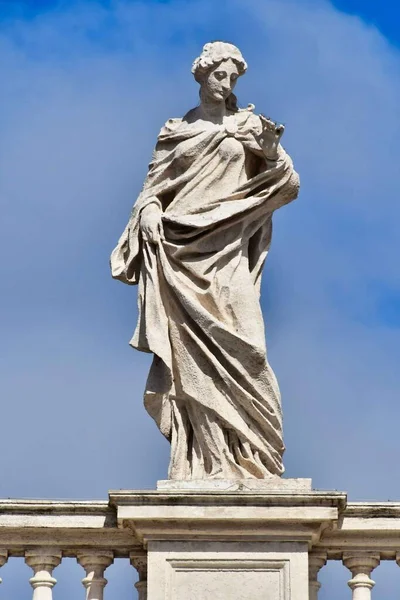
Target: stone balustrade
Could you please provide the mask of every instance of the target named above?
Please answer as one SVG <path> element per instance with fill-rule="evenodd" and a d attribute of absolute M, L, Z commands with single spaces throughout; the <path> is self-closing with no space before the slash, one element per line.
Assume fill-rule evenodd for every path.
<path fill-rule="evenodd" d="M 370 503 L 348 503 L 336 523 L 323 532 L 317 545 L 312 550 L 309 556 L 310 586 L 310 599 L 316 600 L 318 596 L 318 572 L 325 564 L 321 557 L 326 556 L 326 560 L 341 560 L 349 570 L 351 577 L 348 584 L 352 592 L 352 600 L 370 600 L 374 597 L 372 591 L 375 585 L 371 576 L 382 560 L 391 560 L 400 562 L 400 502 Z"/>
<path fill-rule="evenodd" d="M 33 589 L 32 600 L 52 600 L 54 587 L 57 581 L 52 572 L 61 562 L 63 558 L 75 558 L 82 567 L 85 575 L 81 580 L 87 594 L 85 600 L 103 600 L 107 580 L 104 575 L 107 568 L 118 558 L 128 558 L 139 571 L 140 579 L 137 585 L 140 600 L 146 597 L 146 554 L 131 533 L 117 527 L 116 512 L 107 502 L 43 501 L 1 500 L 0 505 L 0 567 L 14 557 L 24 557 L 27 565 L 33 569 L 30 583 Z M 82 598 L 86 595 L 83 591 Z"/>
<path fill-rule="evenodd" d="M 24 557 L 32 572 L 30 583 L 33 589 L 33 600 L 52 600 L 53 589 L 57 582 L 53 572 L 65 557 L 74 557 L 82 568 L 82 599 L 86 596 L 86 600 L 101 600 L 108 595 L 105 590 L 107 582 L 105 575 L 107 568 L 118 558 L 128 558 L 139 575 L 136 598 L 147 600 L 147 543 L 140 531 L 140 522 L 137 531 L 133 523 L 118 518 L 118 509 L 113 502 L 37 501 L 4 500 L 0 502 L 0 568 L 15 557 Z M 337 520 L 330 518 L 315 529 L 309 544 L 309 600 L 317 600 L 320 587 L 318 575 L 329 560 L 340 560 L 349 571 L 349 584 L 353 600 L 369 600 L 373 598 L 373 571 L 378 568 L 381 561 L 392 560 L 400 564 L 400 503 L 341 503 Z M 156 525 L 151 537 L 157 539 Z M 143 492 L 147 499 L 149 493 Z"/>

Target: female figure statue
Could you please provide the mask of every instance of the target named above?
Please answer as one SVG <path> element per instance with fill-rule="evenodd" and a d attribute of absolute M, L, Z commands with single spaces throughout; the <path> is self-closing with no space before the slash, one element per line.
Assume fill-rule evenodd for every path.
<path fill-rule="evenodd" d="M 112 276 L 128 284 L 139 284 L 139 319 L 131 346 L 155 354 L 145 389 L 145 406 L 171 444 L 169 479 L 222 479 L 266 478 L 283 474 L 282 412 L 277 381 L 267 361 L 263 320 L 259 300 L 261 273 L 270 244 L 272 212 L 297 197 L 299 181 L 291 160 L 279 143 L 284 127 L 253 113 L 254 105 L 240 111 L 233 92 L 237 79 L 245 73 L 247 66 L 238 48 L 222 41 L 205 44 L 202 55 L 194 62 L 192 72 L 200 87 L 200 105 L 181 118 L 170 119 L 161 130 L 143 189 L 134 206 L 128 224 L 111 256 Z"/>

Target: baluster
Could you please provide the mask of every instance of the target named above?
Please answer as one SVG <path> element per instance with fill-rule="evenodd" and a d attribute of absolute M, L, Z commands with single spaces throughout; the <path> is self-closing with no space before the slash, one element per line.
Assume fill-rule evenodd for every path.
<path fill-rule="evenodd" d="M 113 562 L 114 556 L 112 551 L 88 551 L 84 552 L 78 553 L 77 558 L 78 562 L 86 570 L 86 577 L 81 581 L 86 589 L 86 600 L 103 600 L 104 589 L 108 582 L 104 577 L 104 572 Z"/>
<path fill-rule="evenodd" d="M 0 549 L 0 568 L 7 562 L 8 558 L 8 551 L 4 549 Z M 0 584 L 2 583 L 2 579 L 0 577 Z"/>
<path fill-rule="evenodd" d="M 380 554 L 364 552 L 355 552 L 357 553 L 346 552 L 343 556 L 343 564 L 352 572 L 352 578 L 348 583 L 348 584 L 352 591 L 352 596 L 353 600 L 371 600 L 371 591 L 375 584 L 375 583 L 370 577 L 372 570 L 376 568 L 380 562 Z"/>
<path fill-rule="evenodd" d="M 327 553 L 321 552 L 313 552 L 309 554 L 309 600 L 318 600 L 318 593 L 321 587 L 321 585 L 318 579 L 318 574 L 321 568 L 326 564 L 327 560 Z"/>
<path fill-rule="evenodd" d="M 34 590 L 33 595 L 33 600 L 52 600 L 52 589 L 57 582 L 52 576 L 53 569 L 60 564 L 62 557 L 61 550 L 45 549 L 40 549 L 27 551 L 25 554 L 25 561 L 34 570 L 34 575 L 30 580 L 30 584 Z"/>
<path fill-rule="evenodd" d="M 147 555 L 145 552 L 141 553 L 135 552 L 131 552 L 130 557 L 131 563 L 138 572 L 139 576 L 139 581 L 135 585 L 138 592 L 138 600 L 147 600 Z"/>

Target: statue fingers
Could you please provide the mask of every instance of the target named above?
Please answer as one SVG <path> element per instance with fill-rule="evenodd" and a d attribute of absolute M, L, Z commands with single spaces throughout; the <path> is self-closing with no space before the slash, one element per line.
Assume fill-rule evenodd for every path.
<path fill-rule="evenodd" d="M 276 124 L 273 120 L 268 117 L 263 116 L 265 115 L 260 114 L 260 118 L 263 129 L 269 132 L 272 132 L 276 130 Z"/>
<path fill-rule="evenodd" d="M 142 224 L 140 228 L 141 235 L 143 240 L 147 242 L 148 240 L 149 242 L 148 235 L 148 231 L 146 227 Z"/>
<path fill-rule="evenodd" d="M 147 224 L 144 224 L 141 229 L 142 237 L 144 241 L 151 243 L 156 243 L 156 241 L 158 237 L 158 233 L 154 228 Z"/>
<path fill-rule="evenodd" d="M 151 227 L 149 236 L 151 243 L 156 244 L 158 244 L 160 240 L 160 235 L 159 228 L 158 224 L 155 226 Z"/>

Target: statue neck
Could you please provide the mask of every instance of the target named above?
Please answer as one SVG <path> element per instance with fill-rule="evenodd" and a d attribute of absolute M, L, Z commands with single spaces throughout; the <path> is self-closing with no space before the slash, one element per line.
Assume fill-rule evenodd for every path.
<path fill-rule="evenodd" d="M 223 122 L 223 118 L 227 115 L 227 111 L 225 101 L 219 102 L 211 101 L 207 98 L 201 95 L 201 101 L 199 109 L 201 116 L 205 120 L 210 121 L 217 124 L 221 124 Z"/>

